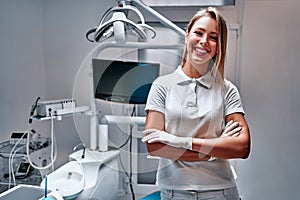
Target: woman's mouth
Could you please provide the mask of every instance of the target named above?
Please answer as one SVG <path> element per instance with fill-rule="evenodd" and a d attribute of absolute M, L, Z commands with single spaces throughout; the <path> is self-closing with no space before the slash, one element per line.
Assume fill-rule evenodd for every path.
<path fill-rule="evenodd" d="M 195 52 L 200 55 L 202 56 L 209 53 L 206 49 L 200 48 L 194 48 Z"/>

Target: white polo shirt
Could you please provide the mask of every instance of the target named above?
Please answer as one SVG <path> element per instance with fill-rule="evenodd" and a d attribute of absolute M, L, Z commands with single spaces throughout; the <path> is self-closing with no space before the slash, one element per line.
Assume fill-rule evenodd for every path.
<path fill-rule="evenodd" d="M 165 118 L 165 128 L 166 132 L 179 136 L 187 136 L 207 138 L 214 138 L 220 136 L 226 115 L 237 112 L 244 113 L 239 93 L 236 87 L 229 81 L 225 79 L 225 87 L 218 78 L 213 78 L 212 74 L 210 71 L 198 79 L 192 79 L 185 74 L 180 65 L 173 73 L 159 77 L 153 83 L 149 94 L 145 110 L 151 110 L 158 111 L 164 114 Z M 160 157 L 159 167 L 157 175 L 157 184 L 162 188 L 184 190 L 210 190 L 227 188 L 235 185 L 235 184 L 228 160 L 218 159 L 212 162 L 203 161 L 199 162 L 194 162 L 174 161 Z"/>

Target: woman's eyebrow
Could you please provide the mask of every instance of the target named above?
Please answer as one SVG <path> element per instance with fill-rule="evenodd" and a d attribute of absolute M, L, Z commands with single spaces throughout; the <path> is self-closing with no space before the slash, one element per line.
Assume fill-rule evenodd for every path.
<path fill-rule="evenodd" d="M 194 30 L 197 30 L 206 31 L 206 29 L 199 27 Z M 218 32 L 213 31 L 211 32 L 209 33 L 211 34 L 218 35 Z"/>

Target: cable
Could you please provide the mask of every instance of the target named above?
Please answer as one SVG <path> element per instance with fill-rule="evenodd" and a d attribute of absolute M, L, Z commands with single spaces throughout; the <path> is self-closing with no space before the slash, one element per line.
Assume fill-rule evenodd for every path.
<path fill-rule="evenodd" d="M 54 163 L 56 159 L 57 155 L 57 150 L 56 141 L 54 133 L 54 116 L 52 114 L 51 110 L 48 111 L 50 111 L 49 114 L 51 118 L 51 163 L 49 165 L 51 164 L 52 170 L 53 172 L 54 170 Z"/>
<path fill-rule="evenodd" d="M 15 149 L 19 143 L 20 143 L 23 138 L 28 132 L 29 131 L 23 133 L 23 134 L 17 141 L 13 147 L 9 155 L 9 162 L 8 160 L 9 168 L 9 184 L 8 188 L 10 188 L 11 180 L 11 175 L 13 172 L 12 160 L 15 154 L 14 155 L 14 151 L 16 152 L 20 150 L 21 147 L 23 148 L 25 146 L 22 146 L 19 148 L 15 151 Z M 28 134 L 27 136 L 27 141 L 28 139 Z M 15 180 L 14 183 L 15 185 Z"/>
<path fill-rule="evenodd" d="M 116 148 L 120 149 L 124 147 L 129 141 L 130 139 L 130 135 L 129 135 L 124 143 L 118 147 Z"/>
<path fill-rule="evenodd" d="M 132 135 L 133 125 L 130 125 L 130 131 L 129 135 L 126 140 L 121 146 L 117 147 L 119 149 L 123 148 L 125 145 L 129 143 L 129 164 L 130 162 L 129 170 L 129 174 L 126 170 L 122 162 L 120 154 L 119 157 L 120 164 L 125 174 L 129 181 L 129 185 L 132 197 L 132 200 L 135 200 L 135 195 L 132 180 Z M 134 103 L 133 109 L 130 115 L 130 116 L 134 116 L 136 113 L 136 106 Z"/>
<path fill-rule="evenodd" d="M 135 200 L 135 196 L 132 183 L 132 133 L 133 125 L 130 125 L 130 133 L 129 148 L 129 162 L 130 166 L 129 181 L 130 186 L 132 197 L 132 199 Z"/>
<path fill-rule="evenodd" d="M 10 165 L 11 169 L 11 172 L 13 179 L 14 186 L 16 186 L 16 182 L 14 173 L 13 164 L 13 159 L 16 153 L 21 150 L 21 149 L 25 147 L 25 145 L 20 147 L 12 154 L 12 156 Z M 10 187 L 10 181 L 9 183 L 9 189 Z"/>
<path fill-rule="evenodd" d="M 131 136 L 129 133 L 129 135 L 124 143 L 118 147 L 115 148 L 120 149 L 123 148 L 129 141 Z M 136 111 L 136 105 L 134 105 L 133 109 L 130 115 L 131 117 L 135 115 Z"/>
<path fill-rule="evenodd" d="M 51 112 L 48 113 L 50 113 L 51 121 L 51 161 L 52 161 L 51 163 L 52 171 L 54 171 L 54 160 L 55 162 L 54 157 L 54 145 L 55 141 L 54 136 L 54 117 L 53 117 Z M 55 152 L 57 152 L 56 150 Z"/>
<path fill-rule="evenodd" d="M 57 148 L 55 139 L 54 134 L 54 117 L 52 115 L 51 110 L 49 110 L 49 114 L 51 118 L 51 162 L 47 165 L 43 167 L 38 166 L 33 163 L 30 157 L 30 151 L 29 146 L 30 135 L 28 134 L 26 146 L 26 155 L 28 159 L 29 164 L 34 168 L 40 170 L 42 170 L 47 169 L 51 167 L 53 171 L 54 167 L 54 163 L 56 159 L 57 155 Z M 30 130 L 30 124 L 28 124 L 29 128 L 28 130 Z"/>
<path fill-rule="evenodd" d="M 129 144 L 129 163 L 130 167 L 129 172 L 129 183 L 132 196 L 132 200 L 135 200 L 135 195 L 132 182 L 132 137 L 133 129 L 133 125 L 130 125 L 130 129 Z M 134 105 L 133 108 L 131 115 L 132 116 L 134 116 L 136 113 L 136 105 Z"/>

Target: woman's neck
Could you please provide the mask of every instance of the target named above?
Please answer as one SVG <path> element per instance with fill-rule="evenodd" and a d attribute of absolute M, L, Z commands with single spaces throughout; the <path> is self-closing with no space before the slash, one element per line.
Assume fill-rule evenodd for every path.
<path fill-rule="evenodd" d="M 183 72 L 188 76 L 191 78 L 199 78 L 205 74 L 207 73 L 208 69 L 208 63 L 206 64 L 202 64 L 204 65 L 198 66 L 196 67 L 191 64 L 187 62 L 182 66 L 182 68 Z"/>

